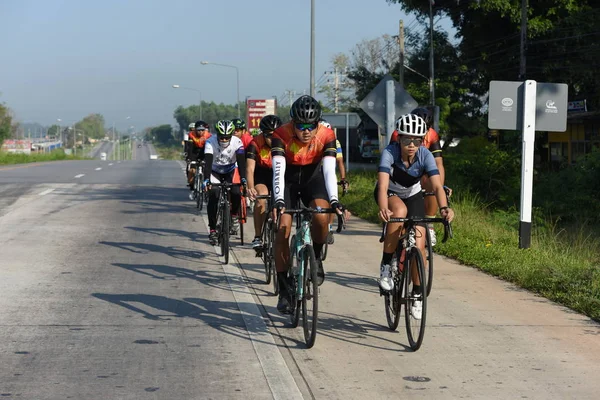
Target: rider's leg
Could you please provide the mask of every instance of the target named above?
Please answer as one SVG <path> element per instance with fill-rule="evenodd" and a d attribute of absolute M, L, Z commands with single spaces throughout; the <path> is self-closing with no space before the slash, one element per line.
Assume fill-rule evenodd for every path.
<path fill-rule="evenodd" d="M 209 223 L 209 228 L 211 231 L 216 229 L 217 213 L 218 209 L 219 187 L 211 187 L 208 198 L 207 211 Z M 220 183 L 220 180 L 213 175 L 211 175 L 211 183 Z"/>
<path fill-rule="evenodd" d="M 263 224 L 267 214 L 266 214 L 268 210 L 266 210 L 267 201 L 266 199 L 262 199 L 256 201 L 254 208 L 254 218 L 255 238 L 260 238 Z M 260 195 L 268 195 L 269 193 L 267 186 L 263 184 L 256 184 L 255 188 L 259 196 Z"/>
<path fill-rule="evenodd" d="M 275 264 L 278 276 L 279 296 L 277 306 L 278 311 L 282 313 L 289 313 L 291 309 L 288 287 L 287 271 L 289 266 L 290 253 L 289 242 L 289 238 L 291 230 L 292 220 L 292 216 L 288 214 L 284 214 L 280 216 L 280 224 L 276 236 L 274 247 Z"/>
<path fill-rule="evenodd" d="M 424 199 L 424 216 L 428 218 L 435 218 L 438 208 L 437 200 L 435 196 L 428 195 Z M 425 191 L 430 193 L 433 192 L 433 186 L 430 179 L 425 175 L 421 180 L 421 184 Z M 437 241 L 435 235 L 435 231 L 432 224 L 429 224 L 428 228 L 430 232 L 431 244 L 435 245 Z"/>

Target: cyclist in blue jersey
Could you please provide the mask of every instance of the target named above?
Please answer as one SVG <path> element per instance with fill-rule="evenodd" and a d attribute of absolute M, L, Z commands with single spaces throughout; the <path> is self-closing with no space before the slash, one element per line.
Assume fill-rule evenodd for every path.
<path fill-rule="evenodd" d="M 440 208 L 440 215 L 450 222 L 454 217 L 454 211 L 449 208 L 439 172 L 432 154 L 428 149 L 421 145 L 428 128 L 425 121 L 420 116 L 409 114 L 400 117 L 396 122 L 396 129 L 399 134 L 398 141 L 387 146 L 382 154 L 378 172 L 378 181 L 374 192 L 375 198 L 380 210 L 378 215 L 382 221 L 387 222 L 389 218 L 424 217 L 425 211 L 423 194 L 421 188 L 421 179 L 424 175 L 428 175 Z M 399 235 L 402 227 L 402 223 L 389 223 L 386 230 L 380 274 L 380 288 L 387 291 L 394 289 L 391 274 L 391 262 L 397 247 Z M 416 243 L 425 260 L 425 226 L 417 226 Z M 412 308 L 413 315 L 420 316 L 421 301 L 415 301 Z M 420 286 L 413 282 L 415 294 L 420 294 Z"/>

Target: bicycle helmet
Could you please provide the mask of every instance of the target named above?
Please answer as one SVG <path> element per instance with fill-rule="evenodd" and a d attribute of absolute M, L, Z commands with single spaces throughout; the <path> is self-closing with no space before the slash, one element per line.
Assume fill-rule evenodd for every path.
<path fill-rule="evenodd" d="M 188 129 L 191 131 L 195 129 L 195 123 L 191 122 L 193 123 L 191 123 L 188 125 Z"/>
<path fill-rule="evenodd" d="M 242 120 L 238 118 L 235 118 L 230 121 L 234 124 L 235 130 L 237 130 L 241 129 L 246 130 L 246 123 Z"/>
<path fill-rule="evenodd" d="M 330 129 L 332 129 L 331 124 L 326 121 L 326 120 L 321 118 L 319 121 L 319 125 L 320 124 Z"/>
<path fill-rule="evenodd" d="M 195 129 L 198 130 L 209 130 L 209 125 L 205 121 L 199 120 L 195 122 Z"/>
<path fill-rule="evenodd" d="M 217 137 L 219 144 L 223 149 L 229 146 L 232 137 L 235 129 L 233 122 L 229 120 L 218 120 L 215 126 L 215 129 L 217 133 Z"/>
<path fill-rule="evenodd" d="M 414 114 L 406 114 L 397 119 L 395 126 L 397 131 L 399 135 L 403 135 L 415 137 L 424 137 L 428 129 L 425 120 L 419 116 Z"/>
<path fill-rule="evenodd" d="M 274 115 L 266 115 L 261 119 L 259 127 L 263 134 L 272 133 L 272 132 L 283 124 L 281 119 L 278 116 Z"/>
<path fill-rule="evenodd" d="M 321 107 L 317 100 L 312 97 L 307 95 L 303 95 L 296 100 L 292 105 L 290 109 L 290 116 L 292 120 L 296 123 L 307 124 L 317 123 L 321 117 L 322 113 Z"/>
<path fill-rule="evenodd" d="M 412 110 L 410 114 L 417 115 L 423 119 L 426 123 L 428 127 L 431 127 L 433 122 L 433 117 L 432 112 L 427 108 L 423 107 L 419 107 L 413 110 Z"/>

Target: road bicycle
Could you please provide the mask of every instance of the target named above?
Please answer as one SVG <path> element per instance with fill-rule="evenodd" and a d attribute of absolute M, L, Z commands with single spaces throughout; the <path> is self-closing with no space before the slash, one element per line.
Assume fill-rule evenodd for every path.
<path fill-rule="evenodd" d="M 288 292 L 290 296 L 289 303 L 291 307 L 291 326 L 297 328 L 302 311 L 303 326 L 305 342 L 308 348 L 313 348 L 316 339 L 318 318 L 318 265 L 313 246 L 311 232 L 312 214 L 327 214 L 336 213 L 336 209 L 316 207 L 316 208 L 302 206 L 299 199 L 296 209 L 285 210 L 285 214 L 295 215 L 295 231 L 290 240 L 290 267 L 288 271 Z M 338 226 L 336 232 L 340 233 L 344 226 L 343 216 L 338 214 Z M 277 227 L 280 221 L 278 216 Z"/>
<path fill-rule="evenodd" d="M 219 245 L 221 250 L 221 254 L 224 258 L 225 264 L 228 264 L 229 259 L 230 237 L 230 229 L 232 221 L 230 199 L 231 188 L 235 186 L 242 186 L 242 184 L 225 182 L 223 183 L 212 183 L 211 186 L 219 187 L 219 192 L 217 214 L 217 222 L 216 226 L 217 236 L 217 242 Z"/>
<path fill-rule="evenodd" d="M 266 216 L 262 226 L 261 232 L 262 246 L 256 250 L 256 255 L 262 259 L 265 269 L 265 282 L 268 286 L 272 281 L 274 294 L 278 296 L 279 292 L 278 278 L 274 263 L 274 249 L 275 233 L 272 215 L 269 211 L 272 207 L 272 195 L 258 195 L 255 200 L 266 200 Z"/>
<path fill-rule="evenodd" d="M 413 218 L 391 218 L 383 227 L 380 243 L 384 241 L 387 223 L 404 223 L 403 232 L 399 239 L 397 248 L 391 266 L 391 271 L 393 283 L 393 288 L 387 291 L 380 288 L 380 295 L 384 297 L 386 317 L 388 325 L 391 330 L 396 330 L 399 323 L 402 304 L 405 309 L 405 324 L 410 347 L 414 352 L 420 348 L 424 337 L 427 312 L 427 293 L 424 297 L 421 293 L 416 293 L 414 289 L 414 282 L 419 282 L 419 286 L 426 289 L 427 281 L 424 262 L 420 251 L 416 244 L 416 238 L 419 233 L 416 229 L 417 224 L 430 223 L 444 223 L 444 236 L 441 242 L 445 243 L 452 234 L 451 225 L 443 218 L 427 218 L 415 217 Z M 414 316 L 412 308 L 416 301 L 421 301 L 421 317 Z"/>

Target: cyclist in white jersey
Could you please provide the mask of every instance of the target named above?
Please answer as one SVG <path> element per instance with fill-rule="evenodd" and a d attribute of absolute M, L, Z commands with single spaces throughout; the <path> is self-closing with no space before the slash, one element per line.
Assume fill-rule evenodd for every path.
<path fill-rule="evenodd" d="M 216 244 L 216 224 L 218 205 L 219 188 L 210 188 L 211 183 L 221 183 L 225 182 L 232 183 L 236 167 L 238 167 L 240 176 L 245 178 L 245 151 L 241 140 L 233 135 L 234 130 L 234 126 L 232 122 L 228 120 L 221 120 L 216 123 L 215 128 L 217 134 L 210 137 L 205 145 L 205 165 L 204 176 L 208 178 L 203 182 L 203 187 L 209 190 L 209 196 L 207 208 L 209 223 L 209 239 L 212 245 Z M 241 197 L 240 186 L 235 186 L 231 188 L 231 208 L 234 224 L 232 231 L 238 232 L 235 226 L 239 224 L 236 218 L 240 211 Z M 242 185 L 246 186 L 246 179 L 242 177 L 241 181 Z"/>

